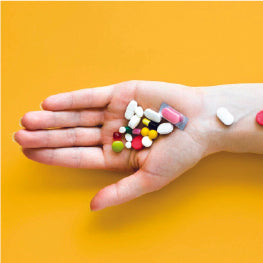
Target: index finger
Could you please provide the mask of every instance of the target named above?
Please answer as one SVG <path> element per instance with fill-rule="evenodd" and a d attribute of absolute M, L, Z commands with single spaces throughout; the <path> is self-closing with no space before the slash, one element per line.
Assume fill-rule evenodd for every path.
<path fill-rule="evenodd" d="M 94 88 L 81 89 L 74 91 L 62 93 L 50 96 L 43 101 L 42 106 L 44 110 L 49 110 L 53 111 L 60 110 L 65 110 L 85 108 L 95 108 L 104 107 L 110 102 L 114 86 L 112 85 L 107 86 Z"/>

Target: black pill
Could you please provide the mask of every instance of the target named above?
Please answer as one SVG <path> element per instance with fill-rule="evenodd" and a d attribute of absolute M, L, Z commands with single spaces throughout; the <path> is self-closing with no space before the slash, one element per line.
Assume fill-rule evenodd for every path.
<path fill-rule="evenodd" d="M 157 130 L 157 129 L 159 125 L 159 124 L 153 121 L 150 121 L 148 125 L 148 128 L 151 130 Z"/>

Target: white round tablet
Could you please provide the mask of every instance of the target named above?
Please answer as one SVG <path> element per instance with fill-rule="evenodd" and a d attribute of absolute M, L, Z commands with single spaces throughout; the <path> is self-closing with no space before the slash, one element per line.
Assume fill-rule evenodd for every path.
<path fill-rule="evenodd" d="M 127 133 L 126 132 L 125 137 L 126 141 L 131 142 L 133 138 L 131 134 Z"/>
<path fill-rule="evenodd" d="M 125 143 L 125 147 L 128 149 L 130 149 L 132 145 L 130 141 L 128 141 Z"/>
<path fill-rule="evenodd" d="M 150 147 L 152 145 L 152 141 L 148 136 L 144 136 L 142 139 L 142 142 L 143 146 L 148 147 Z"/>

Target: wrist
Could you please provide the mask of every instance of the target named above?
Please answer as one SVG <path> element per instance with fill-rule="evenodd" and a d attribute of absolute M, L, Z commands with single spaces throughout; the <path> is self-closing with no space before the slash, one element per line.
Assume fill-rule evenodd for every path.
<path fill-rule="evenodd" d="M 207 130 L 208 152 L 211 153 L 220 151 L 241 152 L 247 152 L 262 153 L 263 137 L 263 128 L 256 123 L 255 118 L 257 112 L 263 109 L 263 84 L 232 84 L 230 85 L 225 85 L 206 87 L 201 87 L 200 89 L 203 94 L 203 114 L 204 124 Z M 235 118 L 234 123 L 230 126 L 225 126 L 216 116 L 217 107 L 218 108 L 223 106 L 227 108 Z"/>

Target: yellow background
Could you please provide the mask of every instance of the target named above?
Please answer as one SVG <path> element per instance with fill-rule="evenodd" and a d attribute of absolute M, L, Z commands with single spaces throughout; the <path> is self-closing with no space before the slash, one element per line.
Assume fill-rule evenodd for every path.
<path fill-rule="evenodd" d="M 262 156 L 250 154 L 239 154 L 222 153 L 208 157 L 191 170 L 159 192 L 149 194 L 125 204 L 98 212 L 89 212 L 89 202 L 94 194 L 103 187 L 120 179 L 124 175 L 107 172 L 71 169 L 40 164 L 24 158 L 17 144 L 11 141 L 12 133 L 20 129 L 18 121 L 27 111 L 38 110 L 40 102 L 49 95 L 77 89 L 106 85 L 132 79 L 157 80 L 196 86 L 246 82 L 263 82 L 263 3 L 257 2 L 213 2 L 114 2 L 2 2 L 2 203 L 2 263 L 26 263 L 139 262 L 171 262 L 188 263 L 263 262 L 263 189 Z"/>

